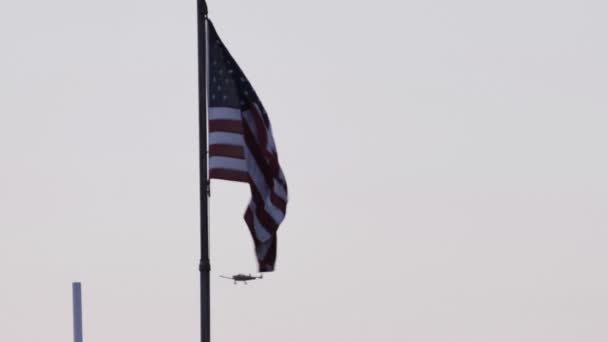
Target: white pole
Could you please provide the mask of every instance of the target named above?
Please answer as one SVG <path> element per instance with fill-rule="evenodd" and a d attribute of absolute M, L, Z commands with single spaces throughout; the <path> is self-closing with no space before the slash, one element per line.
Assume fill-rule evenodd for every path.
<path fill-rule="evenodd" d="M 72 283 L 73 307 L 73 314 L 74 336 L 74 342 L 83 342 L 82 323 L 82 304 L 81 283 L 79 282 Z"/>

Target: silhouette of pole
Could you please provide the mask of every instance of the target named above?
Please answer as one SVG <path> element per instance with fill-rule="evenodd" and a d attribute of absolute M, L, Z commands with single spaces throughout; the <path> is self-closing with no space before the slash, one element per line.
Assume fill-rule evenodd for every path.
<path fill-rule="evenodd" d="M 82 302 L 81 287 L 81 283 L 75 281 L 72 285 L 73 309 L 73 318 L 74 338 L 74 342 L 83 342 L 82 319 Z"/>
<path fill-rule="evenodd" d="M 207 6 L 205 0 L 197 0 L 198 49 L 198 66 L 199 76 L 198 81 L 199 103 L 199 158 L 200 166 L 199 170 L 200 182 L 200 220 L 201 256 L 199 264 L 200 280 L 201 322 L 201 342 L 210 342 L 210 271 L 208 229 L 209 218 L 208 211 L 209 188 L 208 167 L 208 151 L 207 142 L 208 136 L 207 129 L 208 91 L 207 87 L 208 83 L 208 53 Z"/>

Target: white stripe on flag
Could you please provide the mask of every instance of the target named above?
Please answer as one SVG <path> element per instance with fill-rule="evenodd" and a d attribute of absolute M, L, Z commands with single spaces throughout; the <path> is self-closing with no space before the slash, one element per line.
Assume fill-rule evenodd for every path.
<path fill-rule="evenodd" d="M 278 180 L 274 179 L 274 190 L 277 195 L 284 200 L 287 201 L 287 192 L 286 190 L 281 183 L 278 182 Z"/>
<path fill-rule="evenodd" d="M 265 180 L 262 172 L 259 168 L 248 147 L 245 145 L 245 154 L 247 162 L 249 177 L 250 181 L 254 183 L 254 187 L 255 187 L 262 198 L 264 202 L 264 208 L 266 212 L 270 215 L 276 224 L 280 224 L 283 219 L 285 214 L 278 208 L 274 204 L 270 199 L 272 189 L 268 185 Z"/>
<path fill-rule="evenodd" d="M 272 244 L 272 241 L 268 240 L 266 240 L 265 243 L 260 244 L 262 245 L 258 245 L 257 253 L 256 253 L 259 259 L 262 260 L 265 258 Z"/>
<path fill-rule="evenodd" d="M 240 146 L 244 146 L 244 139 L 242 135 L 238 133 L 218 132 L 209 132 L 209 145 L 220 144 Z"/>
<path fill-rule="evenodd" d="M 230 120 L 241 121 L 241 112 L 239 109 L 224 107 L 210 107 L 208 115 L 209 115 L 209 120 Z"/>
<path fill-rule="evenodd" d="M 245 160 L 241 159 L 219 156 L 210 156 L 209 163 L 210 169 L 225 169 L 247 172 L 247 165 Z"/>
<path fill-rule="evenodd" d="M 253 214 L 253 217 L 254 229 L 256 236 L 259 241 L 264 242 L 268 240 L 272 235 L 270 234 L 268 229 L 260 222 L 256 214 L 256 206 L 254 202 L 250 202 L 250 208 Z"/>

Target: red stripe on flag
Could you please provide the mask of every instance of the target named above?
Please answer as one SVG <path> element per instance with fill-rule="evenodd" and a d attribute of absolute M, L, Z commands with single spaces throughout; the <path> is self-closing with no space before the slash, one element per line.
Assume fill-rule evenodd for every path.
<path fill-rule="evenodd" d="M 243 130 L 242 125 L 240 121 L 230 120 L 209 120 L 209 132 L 217 132 L 222 131 L 220 132 L 238 133 L 242 134 Z"/>
<path fill-rule="evenodd" d="M 243 159 L 245 158 L 244 153 L 243 146 L 230 145 L 222 144 L 212 144 L 209 149 L 210 156 L 219 156 Z"/>

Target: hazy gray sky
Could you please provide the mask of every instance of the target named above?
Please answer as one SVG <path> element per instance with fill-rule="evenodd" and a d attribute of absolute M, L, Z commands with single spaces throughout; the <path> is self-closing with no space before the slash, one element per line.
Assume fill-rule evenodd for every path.
<path fill-rule="evenodd" d="M 217 275 L 256 271 L 252 244 L 242 217 L 249 195 L 246 185 L 216 181 L 212 185 L 211 214 L 213 339 L 219 341 L 571 342 L 604 342 L 608 340 L 608 156 L 608 42 L 608 4 L 604 1 L 471 1 L 348 1 L 210 0 L 210 13 L 221 36 L 252 82 L 269 112 L 290 192 L 289 212 L 280 233 L 277 272 L 246 286 L 235 286 Z M 74 0 L 36 1 L 1 1 L 0 7 L 0 342 L 71 341 L 71 281 L 83 281 L 85 341 L 198 341 L 198 230 L 196 1 L 119 0 L 91 1 Z"/>

